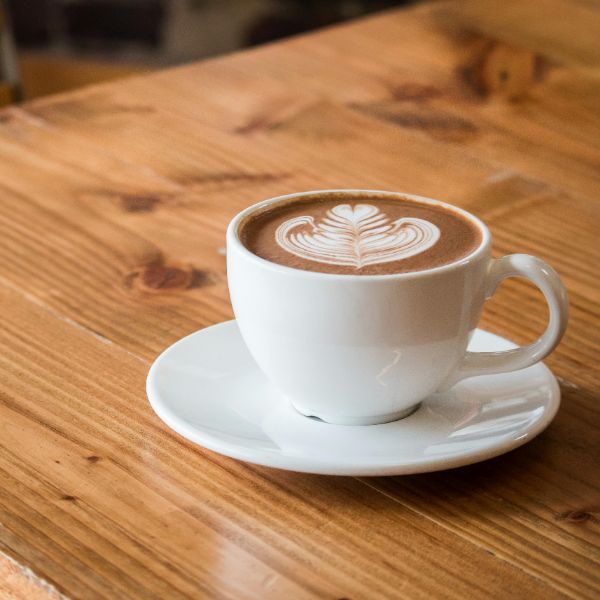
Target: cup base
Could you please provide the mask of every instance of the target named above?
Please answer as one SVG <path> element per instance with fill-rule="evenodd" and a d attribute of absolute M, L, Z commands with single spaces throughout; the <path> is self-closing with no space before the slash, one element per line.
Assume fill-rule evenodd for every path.
<path fill-rule="evenodd" d="M 399 420 L 407 417 L 414 413 L 420 406 L 420 402 L 406 409 L 387 414 L 365 417 L 333 417 L 328 415 L 316 414 L 311 411 L 306 411 L 302 409 L 290 400 L 291 404 L 296 411 L 307 418 L 314 418 L 329 424 L 340 425 L 347 425 L 358 426 L 383 424 Z"/>

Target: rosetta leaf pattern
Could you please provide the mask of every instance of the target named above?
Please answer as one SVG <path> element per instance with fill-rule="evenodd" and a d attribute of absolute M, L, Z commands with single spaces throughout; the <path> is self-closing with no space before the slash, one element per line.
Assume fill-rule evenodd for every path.
<path fill-rule="evenodd" d="M 292 218 L 284 222 L 278 227 L 275 235 L 278 245 L 286 251 L 301 258 L 333 265 L 351 266 L 358 269 L 365 266 L 401 260 L 425 251 L 430 248 L 438 241 L 440 234 L 439 228 L 431 222 L 416 218 L 402 218 L 392 221 L 375 206 L 366 204 L 349 205 L 342 204 L 330 209 L 318 224 L 312 216 L 301 216 Z"/>

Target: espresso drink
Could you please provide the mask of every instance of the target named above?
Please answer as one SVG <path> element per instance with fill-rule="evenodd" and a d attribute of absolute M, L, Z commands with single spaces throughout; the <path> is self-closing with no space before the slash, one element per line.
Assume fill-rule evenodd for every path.
<path fill-rule="evenodd" d="M 454 262 L 469 255 L 481 244 L 482 234 L 476 223 L 450 208 L 406 198 L 366 193 L 358 194 L 336 192 L 298 198 L 290 202 L 267 207 L 252 214 L 241 225 L 239 233 L 242 244 L 257 256 L 275 263 L 298 269 L 328 273 L 364 275 L 411 272 L 429 269 Z"/>

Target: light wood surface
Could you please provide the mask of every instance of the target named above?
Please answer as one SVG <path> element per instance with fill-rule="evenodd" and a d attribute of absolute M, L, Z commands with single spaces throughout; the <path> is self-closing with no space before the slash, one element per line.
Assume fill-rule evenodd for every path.
<path fill-rule="evenodd" d="M 43 53 L 29 52 L 19 54 L 19 67 L 22 83 L 24 98 L 29 99 L 79 88 L 83 86 L 106 81 L 120 79 L 150 71 L 150 69 L 131 64 L 105 62 L 89 60 L 76 59 L 60 56 L 49 56 Z"/>
<path fill-rule="evenodd" d="M 599 243 L 600 77 L 592 50 L 585 60 L 556 61 L 572 39 L 548 40 L 519 20 L 507 39 L 494 36 L 479 8 L 450 2 L 390 12 L 332 29 L 215 60 L 39 100 L 0 111 L 0 572 L 8 582 L 0 593 L 15 598 L 62 594 L 70 598 L 458 598 L 598 598 L 600 591 Z M 554 422 L 539 438 L 512 453 L 481 464 L 437 474 L 391 478 L 337 478 L 289 473 L 240 463 L 198 448 L 167 429 L 151 411 L 144 393 L 145 375 L 154 356 L 181 336 L 231 317 L 223 252 L 225 225 L 238 210 L 260 199 L 287 192 L 328 187 L 360 187 L 399 190 L 440 198 L 469 209 L 491 225 L 496 253 L 529 252 L 554 264 L 570 290 L 571 320 L 564 341 L 546 362 L 560 379 L 564 402 Z M 481 326 L 523 344 L 543 331 L 546 316 L 540 294 L 525 282 L 510 280 L 486 307 Z M 583 18 L 562 29 L 579 32 L 576 55 L 588 46 L 590 18 Z M 492 5 L 490 15 L 510 27 L 509 18 Z M 597 4 L 576 2 L 597 19 Z M 579 15 L 557 10 L 561 21 Z"/>

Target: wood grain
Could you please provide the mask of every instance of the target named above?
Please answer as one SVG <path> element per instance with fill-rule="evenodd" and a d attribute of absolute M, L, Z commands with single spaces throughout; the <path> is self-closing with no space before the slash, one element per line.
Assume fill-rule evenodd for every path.
<path fill-rule="evenodd" d="M 73 598 L 508 598 L 596 598 L 600 592 L 600 434 L 600 352 L 598 279 L 600 80 L 587 27 L 599 14 L 593 3 L 578 2 L 570 23 L 549 23 L 558 38 L 550 44 L 536 23 L 514 22 L 498 4 L 487 12 L 473 3 L 444 2 L 393 12 L 231 56 L 39 100 L 0 111 L 0 345 L 0 550 L 54 588 L 31 591 L 14 575 L 0 592 L 18 598 L 56 591 Z M 564 401 L 556 420 L 538 439 L 514 452 L 479 465 L 431 475 L 372 479 L 330 478 L 275 471 L 232 461 L 191 445 L 166 428 L 153 414 L 144 396 L 144 378 L 154 355 L 182 335 L 232 317 L 227 291 L 223 246 L 226 224 L 238 210 L 260 199 L 286 192 L 327 187 L 361 187 L 402 190 L 440 198 L 468 208 L 491 225 L 496 253 L 529 252 L 551 262 L 570 289 L 571 319 L 564 341 L 546 362 L 560 378 Z M 523 344 L 543 331 L 546 317 L 539 293 L 526 282 L 510 280 L 486 306 L 481 326 Z M 563 2 L 556 0 L 556 19 L 566 20 Z M 573 44 L 566 33 L 576 27 L 584 33 Z M 502 38 L 492 36 L 494 22 L 503 23 Z"/>

